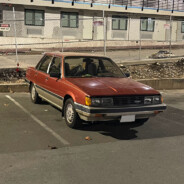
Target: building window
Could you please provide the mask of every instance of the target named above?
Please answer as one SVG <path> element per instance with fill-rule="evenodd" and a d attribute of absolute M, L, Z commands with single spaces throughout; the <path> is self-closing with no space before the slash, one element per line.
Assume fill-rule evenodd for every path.
<path fill-rule="evenodd" d="M 145 31 L 154 32 L 155 20 L 154 18 L 141 18 L 141 31 Z"/>
<path fill-rule="evenodd" d="M 184 33 L 184 22 L 181 22 L 181 33 Z"/>
<path fill-rule="evenodd" d="M 26 25 L 37 26 L 44 26 L 44 11 L 40 10 L 25 10 L 25 23 Z"/>
<path fill-rule="evenodd" d="M 127 17 L 117 16 L 112 16 L 112 30 L 127 30 Z"/>
<path fill-rule="evenodd" d="M 61 26 L 63 27 L 74 28 L 78 28 L 78 13 L 63 12 L 61 14 Z"/>
<path fill-rule="evenodd" d="M 0 23 L 3 23 L 3 12 L 4 11 L 0 10 Z"/>

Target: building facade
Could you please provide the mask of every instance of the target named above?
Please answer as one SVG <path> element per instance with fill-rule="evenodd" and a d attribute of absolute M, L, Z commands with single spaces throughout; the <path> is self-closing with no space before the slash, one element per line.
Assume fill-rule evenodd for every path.
<path fill-rule="evenodd" d="M 10 26 L 10 29 L 3 31 L 3 27 L 0 32 L 0 39 L 1 41 L 0 48 L 13 48 L 15 44 L 15 36 L 19 47 L 24 48 L 56 47 L 60 47 L 62 43 L 65 43 L 67 47 L 99 47 L 103 45 L 103 41 L 106 40 L 108 46 L 131 47 L 136 47 L 140 41 L 144 45 L 167 45 L 171 40 L 173 44 L 184 44 L 184 4 L 183 0 L 145 0 L 141 1 L 135 0 L 91 0 L 93 1 L 81 0 L 70 1 L 68 0 L 24 0 L 24 3 L 20 0 L 8 0 L 0 0 L 0 19 L 1 27 L 6 26 Z"/>

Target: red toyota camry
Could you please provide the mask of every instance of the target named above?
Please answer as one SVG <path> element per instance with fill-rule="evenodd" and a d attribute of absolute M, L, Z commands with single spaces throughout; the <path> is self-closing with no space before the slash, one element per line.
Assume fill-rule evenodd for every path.
<path fill-rule="evenodd" d="M 162 96 L 159 92 L 148 86 L 128 78 L 110 58 L 102 56 L 97 56 L 85 54 L 67 53 L 46 53 L 35 67 L 28 68 L 26 74 L 26 80 L 30 86 L 31 99 L 33 103 L 40 103 L 42 99 L 47 101 L 58 108 L 62 110 L 62 114 L 65 118 L 66 123 L 70 128 L 75 128 L 81 125 L 81 120 L 88 121 L 101 121 L 118 120 L 121 122 L 146 122 L 150 117 L 162 112 L 166 109 L 166 105 L 163 102 Z"/>

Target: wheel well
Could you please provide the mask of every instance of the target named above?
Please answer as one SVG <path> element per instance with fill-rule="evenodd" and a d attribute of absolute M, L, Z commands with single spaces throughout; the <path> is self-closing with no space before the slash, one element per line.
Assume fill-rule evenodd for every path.
<path fill-rule="evenodd" d="M 63 102 L 62 115 L 63 117 L 64 115 L 64 106 L 67 99 L 71 98 L 71 99 L 73 98 L 69 95 L 65 95 Z"/>

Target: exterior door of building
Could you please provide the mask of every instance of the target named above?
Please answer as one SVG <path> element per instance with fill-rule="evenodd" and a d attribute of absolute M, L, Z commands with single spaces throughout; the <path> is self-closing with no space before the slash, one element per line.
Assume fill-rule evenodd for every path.
<path fill-rule="evenodd" d="M 86 40 L 84 39 L 88 40 L 92 40 L 93 38 L 93 17 L 91 16 L 83 16 L 83 39 Z"/>

